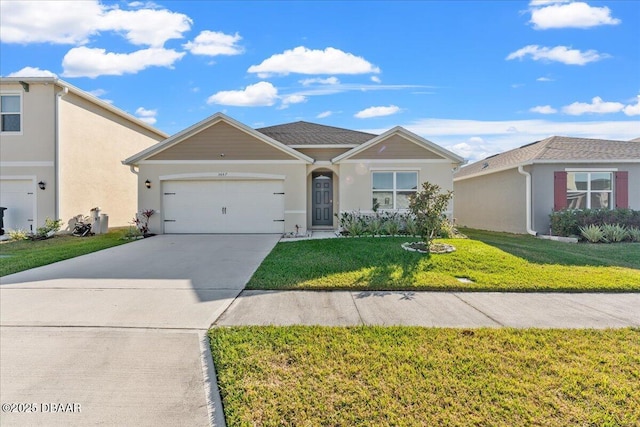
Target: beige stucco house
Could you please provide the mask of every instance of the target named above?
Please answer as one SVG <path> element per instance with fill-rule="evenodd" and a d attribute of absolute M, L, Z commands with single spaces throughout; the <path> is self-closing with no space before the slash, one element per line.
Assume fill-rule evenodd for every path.
<path fill-rule="evenodd" d="M 358 210 L 371 213 L 375 202 L 382 210 L 402 210 L 408 207 L 408 197 L 425 181 L 436 183 L 445 190 L 453 189 L 453 170 L 463 163 L 462 158 L 429 141 L 400 127 L 396 127 L 380 135 L 303 122 L 253 129 L 221 113 L 218 113 L 123 161 L 134 169 L 138 178 L 139 209 L 152 209 L 158 212 L 150 220 L 150 231 L 157 233 L 262 233 L 305 232 L 310 229 L 337 229 L 336 212 Z"/>
<path fill-rule="evenodd" d="M 98 207 L 109 216 L 109 226 L 125 226 L 133 217 L 137 208 L 137 180 L 127 167 L 121 164 L 121 160 L 167 137 L 167 135 L 117 108 L 57 78 L 16 78 L 0 78 L 1 116 L 0 143 L 0 206 L 6 207 L 4 226 L 8 229 L 34 230 L 43 224 L 46 218 L 62 219 L 65 228 L 72 218 L 80 214 L 88 215 L 91 208 Z"/>
<path fill-rule="evenodd" d="M 454 214 L 458 225 L 487 230 L 536 234 L 549 234 L 549 216 L 554 210 L 595 208 L 602 209 L 627 208 L 640 209 L 640 141 L 621 141 L 554 136 L 471 164 L 460 169 L 454 176 L 454 188 L 456 201 Z"/>

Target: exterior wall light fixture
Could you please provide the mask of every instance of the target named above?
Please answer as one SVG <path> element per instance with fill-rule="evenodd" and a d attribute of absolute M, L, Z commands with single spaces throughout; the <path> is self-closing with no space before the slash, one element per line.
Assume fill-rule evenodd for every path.
<path fill-rule="evenodd" d="M 150 189 L 151 187 L 151 181 L 147 179 L 145 182 L 145 185 L 147 189 Z"/>
<path fill-rule="evenodd" d="M 38 185 L 41 190 L 45 190 L 46 188 L 46 183 L 44 181 L 40 181 L 39 180 Z"/>

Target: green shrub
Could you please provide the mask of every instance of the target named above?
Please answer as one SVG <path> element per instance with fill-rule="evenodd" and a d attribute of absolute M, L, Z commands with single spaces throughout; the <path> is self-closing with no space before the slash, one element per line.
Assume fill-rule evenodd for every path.
<path fill-rule="evenodd" d="M 61 227 L 62 223 L 62 219 L 53 220 L 49 218 L 46 218 L 44 226 L 40 227 L 36 229 L 35 237 L 40 239 L 50 237 L 59 231 Z"/>
<path fill-rule="evenodd" d="M 415 219 L 411 216 L 407 216 L 407 217 L 404 222 L 405 224 L 405 233 L 410 236 L 417 236 L 419 233 L 418 225 Z"/>
<path fill-rule="evenodd" d="M 629 227 L 627 231 L 628 233 L 628 238 L 633 242 L 640 242 L 640 227 Z"/>
<path fill-rule="evenodd" d="M 640 227 L 640 211 L 628 209 L 585 209 L 583 210 L 569 210 L 557 211 L 550 214 L 550 226 L 552 234 L 565 237 L 581 235 L 580 227 L 585 227 L 590 225 L 619 224 L 627 228 L 634 227 Z"/>
<path fill-rule="evenodd" d="M 601 227 L 596 225 L 591 225 L 584 227 L 580 227 L 581 235 L 587 240 L 592 243 L 598 243 L 604 239 L 604 233 Z"/>
<path fill-rule="evenodd" d="M 400 226 L 400 225 L 396 218 L 390 218 L 386 221 L 385 226 L 385 232 L 389 235 L 394 236 L 399 234 Z"/>
<path fill-rule="evenodd" d="M 624 241 L 627 238 L 628 234 L 627 228 L 618 224 L 605 224 L 601 226 L 603 234 L 603 241 L 610 243 L 616 243 Z"/>

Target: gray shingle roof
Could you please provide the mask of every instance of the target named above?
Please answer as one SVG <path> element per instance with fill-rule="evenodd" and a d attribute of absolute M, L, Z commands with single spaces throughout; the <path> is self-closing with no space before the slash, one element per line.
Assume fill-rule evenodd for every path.
<path fill-rule="evenodd" d="M 485 174 L 514 167 L 532 161 L 588 161 L 600 160 L 604 161 L 615 160 L 636 160 L 640 163 L 640 142 L 579 138 L 555 136 L 526 145 L 479 161 L 462 168 L 455 174 L 454 179 L 476 174 Z"/>
<path fill-rule="evenodd" d="M 278 125 L 256 129 L 259 132 L 286 145 L 359 145 L 372 139 L 378 135 L 346 129 L 300 121 L 293 123 Z"/>

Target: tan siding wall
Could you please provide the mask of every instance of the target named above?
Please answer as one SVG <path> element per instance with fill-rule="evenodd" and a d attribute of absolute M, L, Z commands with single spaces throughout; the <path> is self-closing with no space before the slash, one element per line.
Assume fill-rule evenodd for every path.
<path fill-rule="evenodd" d="M 443 157 L 410 141 L 403 137 L 398 135 L 392 135 L 392 136 L 349 158 L 352 159 L 443 159 Z"/>
<path fill-rule="evenodd" d="M 148 160 L 296 160 L 296 158 L 224 122 L 220 122 L 149 158 Z"/>
<path fill-rule="evenodd" d="M 454 216 L 458 225 L 487 230 L 500 231 L 526 234 L 526 184 L 525 177 L 517 172 L 517 168 L 506 171 L 454 182 L 455 202 Z"/>
<path fill-rule="evenodd" d="M 296 150 L 318 161 L 327 161 L 332 159 L 350 150 L 350 148 L 298 148 Z"/>
<path fill-rule="evenodd" d="M 61 98 L 60 107 L 61 118 L 60 141 L 60 217 L 66 222 L 72 217 L 79 214 L 87 215 L 90 209 L 97 206 L 101 208 L 103 213 L 109 214 L 109 226 L 127 226 L 137 209 L 137 176 L 130 171 L 129 167 L 121 164 L 122 160 L 152 145 L 163 138 L 74 94 L 70 93 Z"/>
<path fill-rule="evenodd" d="M 164 165 L 154 164 L 144 164 L 140 165 L 138 184 L 139 199 L 138 203 L 139 209 L 155 209 L 160 213 L 151 217 L 150 225 L 153 233 L 162 233 L 162 187 L 159 177 L 165 175 L 206 173 L 214 175 L 207 179 L 217 179 L 216 177 L 220 172 L 284 175 L 285 209 L 285 232 L 294 232 L 296 224 L 300 226 L 300 232 L 305 232 L 307 218 L 306 211 L 306 164 L 258 164 L 254 165 L 236 164 L 168 164 Z M 152 183 L 151 189 L 147 189 L 143 184 L 148 178 Z M 229 177 L 228 179 L 247 179 L 241 178 Z"/>
<path fill-rule="evenodd" d="M 452 172 L 453 165 L 449 163 L 404 163 L 400 164 L 388 163 L 344 163 L 340 164 L 340 170 L 339 207 L 340 211 L 349 211 L 353 210 L 372 211 L 372 189 L 371 176 L 373 171 L 387 170 L 392 171 L 404 171 L 413 170 L 418 171 L 419 186 L 426 181 L 439 185 L 444 191 L 453 189 Z"/>
<path fill-rule="evenodd" d="M 33 229 L 43 225 L 47 217 L 52 219 L 56 216 L 55 199 L 56 192 L 55 157 L 55 86 L 51 84 L 30 84 L 29 92 L 25 92 L 20 84 L 1 84 L 0 93 L 22 93 L 22 135 L 1 134 L 0 147 L 0 161 L 8 163 L 15 162 L 50 162 L 52 166 L 3 166 L 0 170 L 0 177 L 10 177 L 20 176 L 31 177 L 35 183 L 42 181 L 46 183 L 46 190 L 41 190 L 35 185 L 34 191 L 36 198 L 36 211 L 33 225 Z"/>
<path fill-rule="evenodd" d="M 24 92 L 20 84 L 3 84 L 0 88 L 1 93 L 14 92 L 22 94 L 22 135 L 1 134 L 0 157 L 2 162 L 17 161 L 55 161 L 55 131 L 54 113 L 55 103 L 55 96 L 54 85 L 30 84 L 30 92 Z"/>

